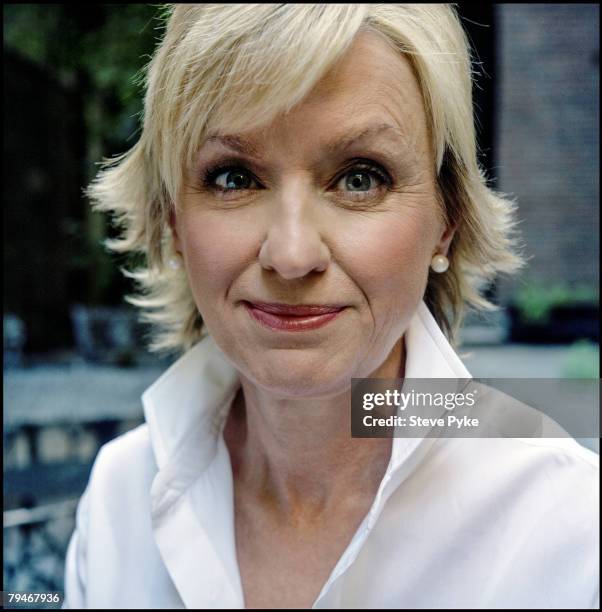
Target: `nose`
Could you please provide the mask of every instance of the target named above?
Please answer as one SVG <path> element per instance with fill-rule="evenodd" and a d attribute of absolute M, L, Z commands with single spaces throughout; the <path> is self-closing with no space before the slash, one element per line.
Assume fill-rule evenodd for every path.
<path fill-rule="evenodd" d="M 297 186 L 284 191 L 274 202 L 274 206 L 271 211 L 265 238 L 260 249 L 259 260 L 264 269 L 276 271 L 280 276 L 286 279 L 301 278 L 313 271 L 320 272 L 325 271 L 330 260 L 330 252 L 321 235 L 318 208 L 312 200 L 310 190 Z"/>

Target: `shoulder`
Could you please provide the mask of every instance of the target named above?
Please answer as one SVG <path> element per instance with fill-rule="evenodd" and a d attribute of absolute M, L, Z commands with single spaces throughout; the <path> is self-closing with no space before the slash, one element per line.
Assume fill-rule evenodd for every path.
<path fill-rule="evenodd" d="M 546 491 L 554 503 L 558 502 L 558 497 L 572 494 L 574 503 L 580 499 L 597 506 L 596 493 L 599 486 L 599 455 L 571 438 L 514 438 L 508 444 L 508 470 L 516 464 L 516 476 L 520 476 L 525 482 L 538 483 L 542 490 Z"/>
<path fill-rule="evenodd" d="M 157 591 L 148 590 L 149 575 L 155 576 L 157 584 L 162 584 L 164 579 L 162 564 L 154 541 L 151 513 L 151 490 L 157 472 L 147 424 L 142 424 L 102 446 L 95 459 L 86 488 L 79 502 L 76 515 L 76 529 L 71 538 L 66 560 L 65 579 L 66 607 L 80 608 L 87 607 L 114 608 L 127 602 L 124 607 L 137 607 L 132 598 L 139 598 L 141 592 L 157 595 Z M 128 589 L 123 590 L 123 576 L 127 576 Z"/>
<path fill-rule="evenodd" d="M 494 521 L 500 530 L 514 535 L 514 546 L 524 545 L 530 552 L 525 556 L 547 554 L 549 563 L 554 557 L 559 564 L 568 558 L 588 558 L 588 564 L 596 557 L 599 528 L 599 456 L 570 438 L 527 439 L 521 438 L 484 438 L 468 440 L 456 440 L 461 461 L 454 466 L 466 472 L 456 480 L 476 510 L 475 519 L 483 519 L 484 523 Z"/>
<path fill-rule="evenodd" d="M 94 471 L 104 473 L 118 467 L 122 468 L 126 467 L 136 470 L 156 469 L 148 425 L 144 423 L 120 435 L 103 445 L 98 452 L 94 465 Z"/>
<path fill-rule="evenodd" d="M 512 478 L 529 473 L 536 478 L 544 472 L 558 479 L 578 477 L 597 481 L 599 470 L 599 454 L 585 447 L 572 438 L 524 438 L 485 437 L 481 438 L 442 438 L 434 445 L 435 459 L 446 457 L 454 460 L 459 467 L 470 468 L 470 472 L 483 475 L 487 473 L 493 476 Z"/>
<path fill-rule="evenodd" d="M 526 439 L 520 438 L 439 439 L 433 447 L 428 467 L 428 477 L 434 488 L 440 486 L 443 476 L 448 494 L 461 498 L 464 506 L 483 518 L 487 517 L 513 529 L 548 530 L 554 532 L 561 526 L 573 534 L 592 535 L 598 531 L 599 483 L 599 456 L 570 438 Z M 491 514 L 492 508 L 503 508 L 504 512 Z"/>
<path fill-rule="evenodd" d="M 595 452 L 578 443 L 574 438 L 515 438 L 511 439 L 517 450 L 521 449 L 532 458 L 536 458 L 540 461 L 550 462 L 559 467 L 571 468 L 597 478 L 597 474 L 599 470 L 599 455 Z"/>
<path fill-rule="evenodd" d="M 572 438 L 551 438 L 549 439 L 513 439 L 509 461 L 516 457 L 517 465 L 513 489 L 523 486 L 529 489 L 522 494 L 522 499 L 531 500 L 530 507 L 538 509 L 544 524 L 568 529 L 575 537 L 579 531 L 584 537 L 599 532 L 599 456 L 591 450 L 584 447 Z"/>
<path fill-rule="evenodd" d="M 552 608 L 554 601 L 580 602 L 587 607 L 598 598 L 599 580 L 599 455 L 570 438 L 551 438 L 547 439 L 514 439 L 512 445 L 512 455 L 521 457 L 513 478 L 507 482 L 506 489 L 514 501 L 510 505 L 516 539 L 512 544 L 516 563 L 526 570 L 531 566 L 530 575 L 542 585 L 552 579 L 556 584 L 548 588 L 549 603 Z M 566 574 L 573 574 L 569 580 Z"/>
<path fill-rule="evenodd" d="M 464 549 L 472 539 L 475 553 L 480 550 L 483 554 L 479 561 L 488 565 L 494 578 L 489 587 L 502 586 L 501 598 L 510 597 L 514 606 L 521 599 L 537 603 L 536 607 L 557 607 L 560 602 L 589 606 L 598 594 L 599 540 L 599 459 L 597 454 L 569 438 L 528 439 L 518 438 L 438 439 L 433 446 L 426 479 L 415 485 L 425 507 L 435 499 L 438 512 L 446 516 L 447 537 L 457 536 L 459 549 Z"/>
<path fill-rule="evenodd" d="M 134 545 L 141 547 L 148 541 L 151 533 L 151 519 L 150 514 L 152 485 L 157 472 L 149 437 L 148 426 L 143 424 L 101 446 L 93 465 L 86 488 L 78 506 L 77 526 L 81 537 L 85 543 L 90 559 L 106 559 L 106 550 L 120 550 Z"/>
<path fill-rule="evenodd" d="M 593 502 L 599 485 L 599 456 L 591 450 L 586 448 L 571 438 L 479 438 L 475 439 L 449 439 L 447 444 L 442 445 L 442 457 L 447 455 L 454 458 L 458 469 L 481 483 L 476 492 L 493 490 L 500 495 L 511 494 L 521 497 L 534 495 L 537 490 L 542 504 L 547 498 L 551 501 L 556 497 L 570 491 L 588 499 Z"/>
<path fill-rule="evenodd" d="M 116 502 L 118 498 L 127 503 L 133 498 L 140 500 L 142 494 L 149 495 L 153 479 L 157 472 L 157 468 L 151 444 L 148 425 L 144 423 L 112 440 L 101 447 L 93 464 L 87 488 L 93 499 L 103 498 L 103 505 L 111 505 Z"/>

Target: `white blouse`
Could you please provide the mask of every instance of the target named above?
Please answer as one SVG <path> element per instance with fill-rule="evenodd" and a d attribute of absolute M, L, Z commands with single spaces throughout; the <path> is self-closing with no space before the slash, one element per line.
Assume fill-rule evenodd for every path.
<path fill-rule="evenodd" d="M 313 604 L 313 608 L 599 608 L 599 456 L 571 439 L 467 438 L 394 438 L 389 464 L 371 507 Z M 65 608 L 245 608 L 235 544 L 232 470 L 222 433 L 225 417 L 240 385 L 236 372 L 209 336 L 174 363 L 142 396 L 146 422 L 101 447 L 77 511 L 76 529 L 68 547 L 65 578 Z M 471 378 L 468 372 L 446 339 L 423 302 L 406 332 L 406 378 Z"/>

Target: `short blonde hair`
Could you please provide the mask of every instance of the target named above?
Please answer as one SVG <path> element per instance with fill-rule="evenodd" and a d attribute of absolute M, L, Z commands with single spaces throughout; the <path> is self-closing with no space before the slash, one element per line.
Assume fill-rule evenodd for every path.
<path fill-rule="evenodd" d="M 145 254 L 145 267 L 123 273 L 135 280 L 140 294 L 125 299 L 143 309 L 143 319 L 153 324 L 152 351 L 187 350 L 204 335 L 203 324 L 183 270 L 172 270 L 167 264 L 175 249 L 168 220 L 188 168 L 210 130 L 233 132 L 265 125 L 303 100 L 349 47 L 360 30 L 377 31 L 411 62 L 423 96 L 432 141 L 443 219 L 457 229 L 449 250 L 450 267 L 445 274 L 430 274 L 424 299 L 442 329 L 453 343 L 466 306 L 489 310 L 498 309 L 480 293 L 499 272 L 513 273 L 524 264 L 517 250 L 515 203 L 490 189 L 478 164 L 472 106 L 472 64 L 466 35 L 452 5 L 414 4 L 196 4 L 192 5 L 167 5 L 165 34 L 146 70 L 143 131 L 138 142 L 125 154 L 106 161 L 87 191 L 95 209 L 109 212 L 123 231 L 120 238 L 105 242 L 115 252 Z"/>

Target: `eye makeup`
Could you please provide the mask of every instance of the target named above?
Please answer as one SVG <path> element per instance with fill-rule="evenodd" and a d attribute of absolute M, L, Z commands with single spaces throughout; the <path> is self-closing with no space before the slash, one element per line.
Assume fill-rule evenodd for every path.
<path fill-rule="evenodd" d="M 347 174 L 351 173 L 353 171 L 358 171 L 363 172 L 377 178 L 386 186 L 390 186 L 393 184 L 393 180 L 388 172 L 379 164 L 371 160 L 363 158 L 355 158 L 348 161 L 345 166 L 338 174 L 334 181 L 336 183 Z"/>
<path fill-rule="evenodd" d="M 382 142 L 376 143 L 353 143 L 345 147 L 344 151 L 319 152 L 314 161 L 309 164 L 306 169 L 309 175 L 314 177 L 315 188 L 335 204 L 355 206 L 364 203 L 371 206 L 384 202 L 389 193 L 399 192 L 405 183 L 412 184 L 416 167 L 412 161 L 415 151 Z M 255 200 L 263 190 L 275 188 L 278 182 L 277 171 L 255 157 L 226 151 L 208 152 L 201 159 L 195 177 L 197 191 L 217 200 L 244 202 Z"/>
<path fill-rule="evenodd" d="M 215 186 L 215 179 L 221 174 L 228 171 L 241 171 L 253 176 L 254 180 L 261 184 L 261 182 L 255 174 L 263 174 L 262 169 L 255 169 L 256 164 L 244 159 L 236 158 L 226 158 L 208 164 L 197 173 L 202 185 L 209 188 Z M 336 183 L 342 175 L 353 170 L 360 170 L 371 173 L 378 178 L 384 183 L 390 185 L 394 182 L 389 171 L 376 161 L 366 158 L 358 157 L 356 158 L 348 159 L 344 164 L 335 174 L 329 183 Z"/>
<path fill-rule="evenodd" d="M 197 174 L 203 185 L 210 184 L 211 180 L 215 179 L 221 172 L 234 169 L 243 170 L 243 169 L 252 174 L 257 173 L 263 173 L 264 169 L 260 167 L 254 162 L 242 156 L 216 156 L 215 158 L 206 162 L 200 164 L 200 169 Z"/>
<path fill-rule="evenodd" d="M 230 189 L 217 184 L 216 179 L 223 174 L 230 173 L 237 173 L 241 175 L 247 175 L 254 185 L 253 189 L 258 189 L 263 188 L 251 171 L 244 167 L 244 165 L 238 164 L 234 165 L 230 163 L 218 163 L 217 165 L 211 166 L 201 173 L 201 179 L 203 186 L 207 189 L 214 189 L 220 191 L 226 191 L 235 190 L 234 188 Z"/>

